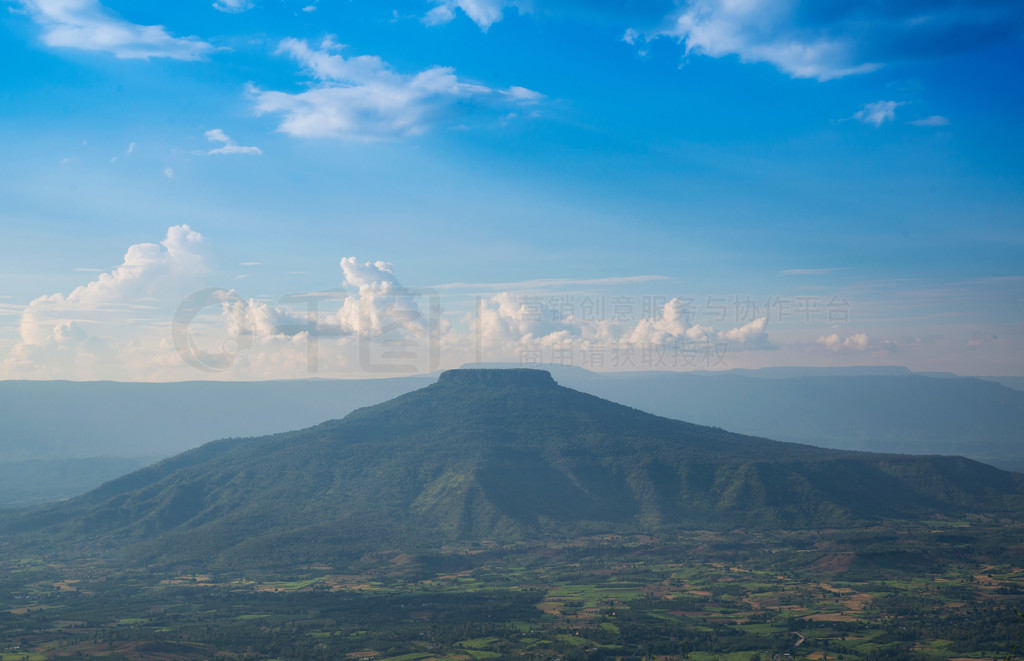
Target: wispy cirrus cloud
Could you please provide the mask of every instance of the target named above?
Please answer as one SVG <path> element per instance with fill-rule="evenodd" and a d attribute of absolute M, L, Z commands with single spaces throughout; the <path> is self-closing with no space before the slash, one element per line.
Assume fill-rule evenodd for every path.
<path fill-rule="evenodd" d="M 840 270 L 835 268 L 820 268 L 816 269 L 789 269 L 779 272 L 784 275 L 825 275 Z"/>
<path fill-rule="evenodd" d="M 254 146 L 244 146 L 238 145 L 220 129 L 212 129 L 205 132 L 205 136 L 209 142 L 222 143 L 222 146 L 210 150 L 207 154 L 212 155 L 242 154 L 245 155 L 262 155 L 261 149 Z"/>
<path fill-rule="evenodd" d="M 831 0 L 689 0 L 668 18 L 669 26 L 651 35 L 675 38 L 684 45 L 687 53 L 713 57 L 738 56 L 742 62 L 768 63 L 795 78 L 813 78 L 823 81 L 872 71 L 892 62 L 929 58 L 972 49 L 1024 34 L 1024 5 L 1015 0 L 934 0 L 930 2 L 915 0 L 863 3 Z"/>
<path fill-rule="evenodd" d="M 240 13 L 252 8 L 254 5 L 251 0 L 217 0 L 211 5 L 219 11 L 227 13 Z"/>
<path fill-rule="evenodd" d="M 998 336 L 992 333 L 981 331 L 975 331 L 967 342 L 967 346 L 972 347 L 976 347 L 995 342 L 998 342 L 999 338 Z"/>
<path fill-rule="evenodd" d="M 876 127 L 881 126 L 883 123 L 895 120 L 895 109 L 906 104 L 903 102 L 890 101 L 881 101 L 865 104 L 854 116 L 854 118 L 864 123 L 872 125 Z"/>
<path fill-rule="evenodd" d="M 629 276 L 585 279 L 555 278 L 537 279 L 513 282 L 497 283 L 449 283 L 433 286 L 432 289 L 444 290 L 459 289 L 494 289 L 517 290 L 584 285 L 593 286 L 626 285 L 669 280 L 668 276 L 654 275 L 642 275 L 638 276 Z"/>
<path fill-rule="evenodd" d="M 174 37 L 161 25 L 139 25 L 121 18 L 103 6 L 96 0 L 22 0 L 22 4 L 36 22 L 44 28 L 43 41 L 47 46 L 109 53 L 122 59 L 168 58 L 182 60 L 199 60 L 214 47 L 196 37 Z"/>
<path fill-rule="evenodd" d="M 950 121 L 947 117 L 935 115 L 908 122 L 912 125 L 926 127 L 937 127 L 949 125 Z"/>
<path fill-rule="evenodd" d="M 311 48 L 305 40 L 289 38 L 281 41 L 277 53 L 287 55 L 299 63 L 313 80 L 309 90 L 297 93 L 264 90 L 251 86 L 250 91 L 257 114 L 279 114 L 283 116 L 278 130 L 299 137 L 329 137 L 360 140 L 374 140 L 403 137 L 423 133 L 436 122 L 444 109 L 457 101 L 475 99 L 524 105 L 537 103 L 543 96 L 522 86 L 501 90 L 461 80 L 450 67 L 432 67 L 415 74 L 399 74 L 381 58 L 370 55 L 347 57 L 341 54 L 342 47 L 329 38 L 323 40 L 319 48 Z"/>

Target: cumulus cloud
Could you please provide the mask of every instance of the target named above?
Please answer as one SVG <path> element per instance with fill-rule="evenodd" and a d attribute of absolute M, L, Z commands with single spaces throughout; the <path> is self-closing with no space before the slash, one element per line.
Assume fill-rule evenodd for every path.
<path fill-rule="evenodd" d="M 376 338 L 397 330 L 423 337 L 428 331 L 428 319 L 420 312 L 419 293 L 403 286 L 395 276 L 393 264 L 385 262 L 359 262 L 354 256 L 340 259 L 344 287 L 340 290 L 290 297 L 276 305 L 253 299 L 244 300 L 230 292 L 224 294 L 222 306 L 230 333 L 254 334 L 265 337 L 292 336 L 302 333 L 326 337 L 349 337 Z"/>
<path fill-rule="evenodd" d="M 111 53 L 121 59 L 169 58 L 183 60 L 198 60 L 212 49 L 211 45 L 195 37 L 175 37 L 170 35 L 162 25 L 145 26 L 132 23 L 118 16 L 101 5 L 98 0 L 21 0 L 35 21 L 44 27 L 43 41 L 49 46 Z"/>
<path fill-rule="evenodd" d="M 823 345 L 830 350 L 835 351 L 851 350 L 856 351 L 862 351 L 868 349 L 868 337 L 865 333 L 860 333 L 843 338 L 834 333 L 829 335 L 819 337 L 817 342 Z"/>
<path fill-rule="evenodd" d="M 314 79 L 310 89 L 296 94 L 249 88 L 257 114 L 283 114 L 279 130 L 298 137 L 330 137 L 365 140 L 401 137 L 422 133 L 433 124 L 441 110 L 459 100 L 476 99 L 507 99 L 520 104 L 536 103 L 542 95 L 521 87 L 498 90 L 460 80 L 451 67 L 433 67 L 412 75 L 399 74 L 378 56 L 347 56 L 341 55 L 341 47 L 328 38 L 323 41 L 318 49 L 311 48 L 306 41 L 291 38 L 281 41 L 277 53 L 290 56 Z"/>
<path fill-rule="evenodd" d="M 238 145 L 219 128 L 209 130 L 205 132 L 205 136 L 209 142 L 218 142 L 223 143 L 221 147 L 215 148 L 207 153 L 211 155 L 228 154 L 262 155 L 261 149 L 254 146 L 242 146 Z"/>
<path fill-rule="evenodd" d="M 853 117 L 864 123 L 872 125 L 877 127 L 888 121 L 895 121 L 895 109 L 905 104 L 903 102 L 887 101 L 877 101 L 863 106 Z"/>
<path fill-rule="evenodd" d="M 562 315 L 539 296 L 522 296 L 509 292 L 502 292 L 483 300 L 473 319 L 466 318 L 475 324 L 482 344 L 502 355 L 513 354 L 516 348 L 524 344 L 554 344 L 582 338 L 581 331 L 572 315 Z"/>
<path fill-rule="evenodd" d="M 896 349 L 896 344 L 889 340 L 872 340 L 864 332 L 842 337 L 835 333 L 821 336 L 815 341 L 832 352 L 892 351 Z"/>
<path fill-rule="evenodd" d="M 169 228 L 161 243 L 142 243 L 129 246 L 120 265 L 66 294 L 56 293 L 37 297 L 22 311 L 19 326 L 19 340 L 8 357 L 0 365 L 0 374 L 24 376 L 29 375 L 51 378 L 100 378 L 104 375 L 125 376 L 116 357 L 116 337 L 130 332 L 132 323 L 153 310 L 152 301 L 164 296 L 180 294 L 194 284 L 194 277 L 204 271 L 203 237 L 185 224 Z"/>
<path fill-rule="evenodd" d="M 859 3 L 835 0 L 688 0 L 669 19 L 669 27 L 658 34 L 675 38 L 685 45 L 686 52 L 713 57 L 738 56 L 741 61 L 769 63 L 793 77 L 826 80 L 873 71 L 890 62 L 933 57 L 980 47 L 1024 33 L 1024 5 L 1014 0 L 978 0 L 968 3 L 961 0 L 937 0 L 927 3 L 905 0 L 893 2 Z"/>
<path fill-rule="evenodd" d="M 765 316 L 733 328 L 718 329 L 691 321 L 694 312 L 681 298 L 624 312 L 561 294 L 545 286 L 572 281 L 534 281 L 540 288 L 529 294 L 508 290 L 480 297 L 474 310 L 457 309 L 444 318 L 438 289 L 420 290 L 403 285 L 392 263 L 345 257 L 338 262 L 343 285 L 337 289 L 286 295 L 277 300 L 247 297 L 232 289 L 202 286 L 206 265 L 203 236 L 184 225 L 170 227 L 162 242 L 131 245 L 119 266 L 89 278 L 93 280 L 69 292 L 40 296 L 25 307 L 0 306 L 0 312 L 20 315 L 18 343 L 0 364 L 0 378 L 106 378 L 151 380 L 226 376 L 232 378 L 279 378 L 326 374 L 426 372 L 438 369 L 442 350 L 446 366 L 456 366 L 485 355 L 495 360 L 516 361 L 539 348 L 546 357 L 594 368 L 628 368 L 634 355 L 648 355 L 647 365 L 664 369 L 715 366 L 725 351 L 770 350 Z M 603 286 L 648 281 L 650 277 L 581 281 Z M 857 335 L 845 344 L 858 347 Z"/>
<path fill-rule="evenodd" d="M 109 272 L 102 273 L 93 281 L 75 289 L 66 296 L 60 293 L 40 297 L 31 302 L 22 315 L 20 330 L 21 341 L 30 344 L 42 344 L 52 338 L 55 331 L 54 323 L 64 323 L 64 315 L 70 312 L 91 312 L 103 305 L 123 302 L 151 294 L 168 280 L 182 275 L 200 273 L 204 268 L 203 259 L 199 249 L 203 241 L 202 236 L 187 225 L 169 227 L 166 237 L 159 244 L 145 243 L 132 245 L 125 254 L 122 264 Z"/>
<path fill-rule="evenodd" d="M 578 316 L 579 309 L 562 312 L 543 297 L 518 295 L 511 292 L 503 292 L 483 300 L 478 310 L 465 321 L 475 325 L 479 343 L 491 355 L 507 357 L 516 355 L 526 348 L 544 348 L 576 352 L 579 356 L 592 355 L 597 351 L 630 352 L 656 351 L 665 352 L 693 351 L 697 347 L 718 347 L 718 351 L 772 349 L 766 330 L 767 318 L 759 318 L 737 328 L 719 331 L 710 326 L 692 323 L 690 318 L 691 312 L 682 300 L 673 297 L 650 316 L 643 318 L 630 318 Z"/>
<path fill-rule="evenodd" d="M 175 342 L 190 365 L 212 370 L 231 369 L 246 371 L 273 365 L 277 374 L 344 370 L 350 373 L 356 370 L 384 373 L 437 370 L 437 340 L 443 325 L 437 305 L 422 309 L 420 292 L 403 287 L 394 274 L 392 265 L 385 262 L 359 262 L 354 256 L 340 260 L 344 284 L 342 289 L 283 297 L 277 304 L 239 297 L 234 291 L 215 290 L 200 301 L 198 307 L 216 304 L 221 308 L 219 335 L 233 339 L 236 352 L 209 354 L 194 348 L 190 336 L 179 335 Z"/>
<path fill-rule="evenodd" d="M 769 348 L 767 332 L 767 317 L 761 317 L 750 322 L 742 326 L 729 330 L 720 332 L 718 336 L 720 340 L 728 342 L 732 345 L 738 345 L 748 348 Z"/>
<path fill-rule="evenodd" d="M 455 18 L 456 10 L 460 10 L 485 32 L 495 23 L 499 22 L 503 17 L 504 8 L 516 4 L 505 0 L 433 0 L 437 6 L 424 16 L 423 22 L 429 25 L 437 25 L 450 22 Z"/>

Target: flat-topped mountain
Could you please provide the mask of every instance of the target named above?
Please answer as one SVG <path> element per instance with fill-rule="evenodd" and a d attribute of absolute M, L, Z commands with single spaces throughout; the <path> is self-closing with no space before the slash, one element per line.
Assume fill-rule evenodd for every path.
<path fill-rule="evenodd" d="M 137 559 L 243 565 L 325 561 L 385 545 L 428 547 L 459 540 L 500 540 L 591 532 L 654 532 L 664 529 L 742 527 L 780 528 L 848 525 L 882 519 L 977 513 L 1020 515 L 1024 510 L 1024 477 L 959 457 L 885 455 L 833 450 L 756 438 L 656 416 L 556 385 L 548 371 L 479 369 L 448 371 L 430 386 L 304 430 L 256 438 L 218 440 L 113 481 L 76 499 L 9 516 L 0 523 L 0 534 L 12 539 L 57 541 L 70 548 L 115 549 Z"/>

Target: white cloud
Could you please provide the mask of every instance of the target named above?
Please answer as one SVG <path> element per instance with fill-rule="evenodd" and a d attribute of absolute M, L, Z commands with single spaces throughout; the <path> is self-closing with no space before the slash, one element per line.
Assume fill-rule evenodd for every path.
<path fill-rule="evenodd" d="M 250 0 L 216 0 L 212 6 L 219 11 L 227 13 L 238 13 L 243 12 L 253 7 L 253 2 Z"/>
<path fill-rule="evenodd" d="M 578 316 L 579 307 L 563 312 L 540 296 L 524 296 L 504 291 L 483 301 L 477 317 L 467 318 L 467 323 L 475 324 L 481 346 L 492 355 L 503 356 L 506 360 L 526 347 L 558 347 L 574 351 L 582 355 L 599 351 L 649 351 L 657 349 L 663 352 L 693 351 L 697 348 L 717 345 L 722 351 L 772 349 L 766 332 L 767 318 L 760 318 L 738 328 L 717 332 L 713 327 L 690 323 L 690 311 L 682 300 L 674 298 L 663 305 L 654 316 L 643 318 L 615 318 L 607 316 Z"/>
<path fill-rule="evenodd" d="M 8 376 L 31 376 L 47 378 L 126 378 L 125 367 L 118 357 L 118 347 L 123 348 L 132 342 L 131 334 L 139 328 L 131 319 L 154 308 L 149 302 L 155 297 L 174 299 L 195 285 L 195 277 L 205 270 L 202 236 L 185 225 L 169 227 L 165 237 L 159 244 L 143 243 L 129 246 L 121 265 L 64 295 L 59 293 L 36 297 L 22 312 L 19 324 L 19 341 L 0 365 L 0 374 Z"/>
<path fill-rule="evenodd" d="M 447 23 L 454 19 L 456 10 L 460 10 L 485 32 L 495 23 L 500 21 L 503 17 L 504 8 L 516 4 L 503 0 L 433 0 L 438 5 L 424 16 L 423 22 L 429 25 L 437 25 Z"/>
<path fill-rule="evenodd" d="M 212 49 L 211 45 L 195 37 L 173 37 L 160 25 L 147 26 L 135 24 L 123 19 L 106 9 L 96 0 L 22 0 L 22 4 L 26 7 L 36 22 L 44 27 L 43 41 L 49 46 L 111 53 L 121 59 L 144 59 L 159 57 L 183 60 L 197 60 Z"/>
<path fill-rule="evenodd" d="M 230 138 L 220 129 L 212 129 L 205 132 L 205 137 L 210 141 L 215 141 L 229 143 L 231 142 Z"/>
<path fill-rule="evenodd" d="M 163 171 L 163 173 L 166 177 L 170 179 L 174 177 L 175 173 L 173 169 L 170 167 L 165 167 Z"/>
<path fill-rule="evenodd" d="M 895 109 L 905 104 L 903 102 L 889 101 L 879 101 L 866 104 L 853 117 L 864 123 L 873 125 L 877 127 L 888 121 L 895 121 Z"/>
<path fill-rule="evenodd" d="M 225 145 L 209 151 L 210 155 L 216 155 L 216 153 L 243 153 L 243 155 L 252 156 L 254 157 L 263 156 L 263 150 L 258 147 L 251 147 L 243 146 L 240 144 L 225 144 Z"/>
<path fill-rule="evenodd" d="M 136 142 L 131 142 L 128 147 L 125 153 L 130 154 L 134 152 L 136 146 Z"/>
<path fill-rule="evenodd" d="M 836 352 L 894 351 L 897 347 L 895 343 L 889 340 L 871 340 L 866 333 L 861 332 L 846 337 L 842 337 L 835 333 L 819 337 L 816 342 L 831 351 Z"/>
<path fill-rule="evenodd" d="M 1020 35 L 1024 29 L 1024 6 L 1017 0 L 977 0 L 969 3 L 956 1 L 859 3 L 842 0 L 686 0 L 670 18 L 670 27 L 657 35 L 676 38 L 685 45 L 686 52 L 714 57 L 738 56 L 741 61 L 768 63 L 796 78 L 814 78 L 822 81 L 875 70 L 889 62 L 929 58 L 981 47 Z"/>
<path fill-rule="evenodd" d="M 767 326 L 767 317 L 761 317 L 750 322 L 740 327 L 718 333 L 719 339 L 733 344 L 737 344 L 749 348 L 768 348 L 768 339 L 766 330 Z"/>
<path fill-rule="evenodd" d="M 381 261 L 360 263 L 355 257 L 347 257 L 340 260 L 345 288 L 339 291 L 292 297 L 288 302 L 293 305 L 309 301 L 316 302 L 315 312 L 304 311 L 298 312 L 286 305 L 274 305 L 253 299 L 245 300 L 232 296 L 225 299 L 224 310 L 231 318 L 228 330 L 250 329 L 254 333 L 265 337 L 292 336 L 304 332 L 327 336 L 357 336 L 373 338 L 389 332 L 397 321 L 401 329 L 421 335 L 425 332 L 425 323 L 417 302 L 418 294 L 404 287 L 395 276 L 393 264 Z"/>
<path fill-rule="evenodd" d="M 529 89 L 518 86 L 512 86 L 501 92 L 508 97 L 525 105 L 534 104 L 545 98 L 543 94 Z"/>
<path fill-rule="evenodd" d="M 759 318 L 736 328 L 717 329 L 690 321 L 695 310 L 675 297 L 654 310 L 637 307 L 622 315 L 606 305 L 613 297 L 596 296 L 590 302 L 603 308 L 589 311 L 584 300 L 544 288 L 549 283 L 635 284 L 651 279 L 644 276 L 593 281 L 547 280 L 533 281 L 545 295 L 505 291 L 481 297 L 476 308 L 461 307 L 467 298 L 451 293 L 444 303 L 455 305 L 446 319 L 436 290 L 419 291 L 404 287 L 391 263 L 345 257 L 339 261 L 343 285 L 340 289 L 285 296 L 277 301 L 245 297 L 232 290 L 204 287 L 203 237 L 186 226 L 174 226 L 161 243 L 130 246 L 121 264 L 66 295 L 59 293 L 39 297 L 23 308 L 0 306 L 0 312 L 19 315 L 19 341 L 0 364 L 0 378 L 104 378 L 158 380 L 192 378 L 278 378 L 321 375 L 367 375 L 367 356 L 384 355 L 427 372 L 439 366 L 422 360 L 437 346 L 445 366 L 456 366 L 485 355 L 493 360 L 514 362 L 540 347 L 545 356 L 590 357 L 582 366 L 602 368 L 597 361 L 609 357 L 605 368 L 628 367 L 614 362 L 634 355 L 659 356 L 647 365 L 664 369 L 718 365 L 699 356 L 717 361 L 724 352 L 773 349 L 767 338 L 767 318 Z M 856 335 L 845 344 L 857 346 Z"/>
<path fill-rule="evenodd" d="M 262 155 L 261 149 L 254 146 L 242 146 L 238 145 L 219 128 L 209 130 L 204 133 L 208 141 L 215 142 L 222 142 L 223 146 L 213 149 L 208 152 L 209 155 L 239 154 L 250 155 Z"/>
<path fill-rule="evenodd" d="M 794 77 L 826 80 L 877 69 L 882 64 L 875 62 L 857 62 L 855 36 L 833 35 L 820 31 L 800 29 L 791 22 L 797 3 L 789 0 L 694 0 L 685 4 L 673 20 L 672 26 L 661 34 L 676 38 L 685 45 L 686 52 L 716 57 L 738 55 L 743 62 L 768 62 Z"/>
<path fill-rule="evenodd" d="M 332 137 L 348 139 L 369 140 L 407 136 L 422 133 L 430 127 L 443 107 L 461 99 L 494 97 L 510 99 L 521 104 L 537 103 L 543 97 L 540 93 L 520 87 L 499 90 L 461 81 L 451 68 L 435 67 L 411 76 L 394 73 L 386 61 L 374 55 L 345 56 L 340 53 L 341 47 L 328 37 L 316 51 L 301 39 L 284 39 L 277 51 L 295 58 L 315 81 L 311 89 L 295 94 L 250 88 L 257 114 L 280 114 L 284 117 L 278 130 L 299 137 Z"/>
<path fill-rule="evenodd" d="M 843 338 L 834 333 L 827 336 L 822 336 L 818 338 L 817 342 L 823 345 L 830 350 L 835 351 L 851 350 L 856 351 L 862 351 L 868 349 L 868 336 L 864 333 L 860 333 Z"/>
<path fill-rule="evenodd" d="M 938 115 L 933 115 L 928 117 L 908 122 L 911 124 L 917 126 L 930 127 L 947 126 L 951 121 L 946 117 Z"/>
<path fill-rule="evenodd" d="M 470 320 L 478 329 L 482 344 L 499 354 L 506 355 L 514 353 L 516 348 L 524 344 L 550 344 L 566 342 L 573 338 L 582 339 L 581 332 L 572 316 L 561 315 L 540 297 L 525 297 L 509 292 L 503 292 L 489 297 L 480 304 L 479 319 Z"/>
<path fill-rule="evenodd" d="M 461 81 L 450 67 L 433 67 L 413 75 L 395 73 L 388 64 L 377 56 L 357 56 L 346 58 L 338 51 L 342 48 L 328 38 L 315 50 L 302 40 L 288 38 L 282 41 L 277 52 L 288 55 L 298 62 L 315 81 L 309 90 L 295 94 L 250 88 L 257 114 L 278 113 L 284 116 L 278 130 L 299 137 L 333 137 L 347 139 L 372 140 L 421 134 L 434 123 L 442 109 L 456 101 L 474 98 L 507 98 L 522 104 L 536 103 L 542 95 L 520 87 L 499 90 Z"/>

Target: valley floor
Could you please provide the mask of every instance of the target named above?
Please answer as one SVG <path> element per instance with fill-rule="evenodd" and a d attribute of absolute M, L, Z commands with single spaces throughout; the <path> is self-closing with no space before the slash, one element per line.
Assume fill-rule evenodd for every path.
<path fill-rule="evenodd" d="M 43 557 L 7 558 L 0 572 L 0 659 L 25 661 L 78 656 L 114 659 L 366 659 L 398 661 L 518 659 L 892 659 L 1008 659 L 1024 651 L 1024 528 L 1006 521 L 943 521 L 855 530 L 773 533 L 695 531 L 664 538 L 607 536 L 582 538 L 569 543 L 476 544 L 417 553 L 398 549 L 367 555 L 347 567 L 307 566 L 280 572 L 197 571 L 172 568 L 127 569 L 99 561 L 72 562 Z"/>

